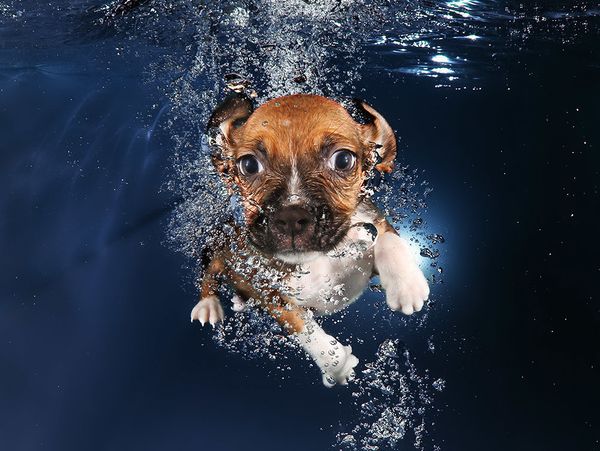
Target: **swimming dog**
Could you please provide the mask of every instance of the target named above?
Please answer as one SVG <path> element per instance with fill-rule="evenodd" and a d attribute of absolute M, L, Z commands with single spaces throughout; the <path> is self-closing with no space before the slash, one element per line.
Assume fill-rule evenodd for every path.
<path fill-rule="evenodd" d="M 346 384 L 353 376 L 358 360 L 349 344 L 345 346 L 322 329 L 314 317 L 339 311 L 361 296 L 372 276 L 378 275 L 389 307 L 408 315 L 420 310 L 429 296 L 429 286 L 407 243 L 369 199 L 368 182 L 376 172 L 385 173 L 392 171 L 396 154 L 396 138 L 389 124 L 373 107 L 357 99 L 339 102 L 322 96 L 299 94 L 272 99 L 255 109 L 251 98 L 235 93 L 216 108 L 209 120 L 208 133 L 212 149 L 212 162 L 232 193 L 238 198 L 243 210 L 243 224 L 233 228 L 232 238 L 209 250 L 202 277 L 200 300 L 191 312 L 191 320 L 214 325 L 225 318 L 218 296 L 219 288 L 225 283 L 234 289 L 233 310 L 244 309 L 248 301 L 271 314 L 289 334 L 296 337 L 303 348 L 320 368 L 324 385 Z"/>

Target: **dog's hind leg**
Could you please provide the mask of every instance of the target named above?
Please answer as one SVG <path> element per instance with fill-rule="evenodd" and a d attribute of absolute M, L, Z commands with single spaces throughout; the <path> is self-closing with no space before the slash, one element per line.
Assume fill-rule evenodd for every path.
<path fill-rule="evenodd" d="M 335 337 L 328 335 L 312 317 L 312 313 L 292 304 L 283 306 L 271 305 L 265 306 L 271 315 L 291 334 L 297 338 L 303 348 L 315 362 L 321 371 L 324 385 L 331 388 L 337 383 L 345 386 L 354 376 L 354 368 L 359 362 L 358 358 L 352 354 L 351 346 L 343 346 Z"/>

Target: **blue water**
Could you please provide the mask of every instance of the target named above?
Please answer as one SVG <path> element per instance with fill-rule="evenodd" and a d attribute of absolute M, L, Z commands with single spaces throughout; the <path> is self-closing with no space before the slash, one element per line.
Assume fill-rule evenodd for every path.
<path fill-rule="evenodd" d="M 356 418 L 350 389 L 324 389 L 315 371 L 296 355 L 285 362 L 293 369 L 283 372 L 269 359 L 247 360 L 216 345 L 211 332 L 189 323 L 189 311 L 196 301 L 192 262 L 169 242 L 175 205 L 181 205 L 183 194 L 171 185 L 186 182 L 180 163 L 197 152 L 202 120 L 223 94 L 220 74 L 236 68 L 237 61 L 227 56 L 195 77 L 197 55 L 209 55 L 208 38 L 229 32 L 217 17 L 238 4 L 152 1 L 107 24 L 99 1 L 45 2 L 0 0 L 0 450 L 237 450 L 327 450 Z M 422 212 L 427 231 L 445 236 L 438 262 L 444 267 L 443 282 L 433 287 L 434 301 L 425 321 L 400 319 L 384 311 L 381 297 L 371 294 L 357 304 L 340 324 L 329 324 L 330 331 L 354 338 L 352 347 L 363 363 L 371 360 L 383 338 L 398 338 L 407 346 L 419 371 L 446 382 L 428 414 L 425 449 L 464 450 L 538 449 L 542 450 L 591 449 L 598 445 L 599 325 L 597 243 L 600 167 L 597 149 L 600 103 L 598 47 L 600 12 L 595 2 L 549 2 L 527 5 L 492 1 L 402 2 L 391 7 L 399 16 L 371 34 L 325 26 L 323 73 L 299 85 L 269 78 L 278 68 L 261 66 L 261 58 L 250 61 L 248 72 L 262 96 L 290 88 L 365 97 L 388 119 L 400 137 L 400 162 L 416 169 L 433 189 Z M 278 37 L 261 13 L 256 11 L 259 34 Z M 217 15 L 215 29 L 198 27 L 211 11 Z M 302 64 L 287 54 L 291 70 L 304 70 Z M 413 449 L 410 433 L 396 449 Z"/>

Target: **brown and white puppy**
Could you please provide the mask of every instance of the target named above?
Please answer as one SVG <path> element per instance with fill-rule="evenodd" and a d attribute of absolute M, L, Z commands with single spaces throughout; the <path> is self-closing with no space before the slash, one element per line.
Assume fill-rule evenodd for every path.
<path fill-rule="evenodd" d="M 292 95 L 274 99 L 254 110 L 252 102 L 242 95 L 229 97 L 213 114 L 208 126 L 214 147 L 213 163 L 233 193 L 237 193 L 243 205 L 245 225 L 236 231 L 231 241 L 212 251 L 203 276 L 200 300 L 191 313 L 191 319 L 214 325 L 224 317 L 217 293 L 221 283 L 230 283 L 236 294 L 233 300 L 235 310 L 243 309 L 247 300 L 267 311 L 291 334 L 297 337 L 303 347 L 321 369 L 324 385 L 346 384 L 358 362 L 350 346 L 343 346 L 319 326 L 312 316 L 339 311 L 358 298 L 364 291 L 373 275 L 379 275 L 390 308 L 410 314 L 421 309 L 429 294 L 429 287 L 408 245 L 370 201 L 365 186 L 373 171 L 391 172 L 396 152 L 396 141 L 392 129 L 380 114 L 364 102 L 354 100 L 344 105 L 333 100 L 315 95 Z M 376 237 L 367 231 L 376 229 Z"/>

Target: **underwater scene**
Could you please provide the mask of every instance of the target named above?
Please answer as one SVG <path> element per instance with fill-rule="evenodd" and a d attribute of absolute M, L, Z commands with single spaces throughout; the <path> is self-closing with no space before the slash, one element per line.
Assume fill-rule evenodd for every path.
<path fill-rule="evenodd" d="M 600 317 L 597 231 L 600 227 L 600 157 L 596 148 L 600 121 L 600 4 L 590 1 L 405 0 L 61 0 L 0 0 L 0 450 L 9 450 L 485 450 L 591 450 L 600 447 L 599 416 Z M 291 200 L 312 196 L 306 216 L 282 216 L 287 203 L 264 207 L 280 194 L 255 180 L 273 168 L 246 150 L 218 159 L 249 133 L 261 110 L 277 118 L 287 98 L 319 102 L 322 118 L 343 113 L 361 133 L 383 125 L 394 145 L 373 134 L 369 156 L 331 144 L 329 181 L 308 186 L 308 166 L 293 159 L 287 176 L 279 176 Z M 321 233 L 318 250 L 350 274 L 342 283 L 296 253 L 306 223 Z M 396 275 L 409 272 L 425 286 L 413 305 L 390 302 Z M 383 241 L 400 238 L 413 269 L 383 268 Z M 224 248 L 234 284 L 207 287 L 206 277 L 219 253 Z M 282 248 L 291 219 L 299 229 L 291 232 L 292 253 L 278 259 L 248 251 L 246 241 L 271 249 Z M 303 297 L 294 279 L 313 281 L 324 276 L 326 289 L 317 290 L 318 307 Z M 336 211 L 359 201 L 350 220 L 336 224 Z M 307 307 L 293 321 L 287 314 L 304 301 Z M 318 132 L 314 123 L 298 134 L 304 138 Z M 202 312 L 206 292 L 217 304 Z M 325 352 L 313 351 L 323 330 Z M 359 181 L 350 187 L 350 171 L 360 171 Z M 362 199 L 374 206 L 365 220 Z M 249 215 L 258 219 L 249 232 Z"/>

